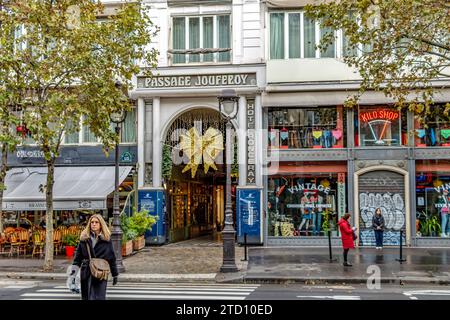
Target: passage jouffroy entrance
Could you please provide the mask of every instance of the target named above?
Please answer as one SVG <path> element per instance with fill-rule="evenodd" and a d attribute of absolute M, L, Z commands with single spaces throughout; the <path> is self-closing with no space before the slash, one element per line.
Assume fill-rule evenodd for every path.
<path fill-rule="evenodd" d="M 384 170 L 378 170 L 365 173 L 359 176 L 359 236 L 359 246 L 375 246 L 375 237 L 372 225 L 372 218 L 375 212 L 376 208 L 380 208 L 385 220 L 384 245 L 400 245 L 400 230 L 403 230 L 403 243 L 405 243 L 406 227 L 406 211 L 405 190 L 404 175 L 396 172 Z"/>
<path fill-rule="evenodd" d="M 185 112 L 175 120 L 167 133 L 163 153 L 163 176 L 166 187 L 168 222 L 168 231 L 169 243 L 193 238 L 203 235 L 222 231 L 224 225 L 225 173 L 225 124 L 217 111 L 205 109 L 199 109 Z M 232 176 L 237 177 L 234 169 Z M 236 193 L 233 185 L 232 194 Z M 234 197 L 232 197 L 234 206 Z"/>

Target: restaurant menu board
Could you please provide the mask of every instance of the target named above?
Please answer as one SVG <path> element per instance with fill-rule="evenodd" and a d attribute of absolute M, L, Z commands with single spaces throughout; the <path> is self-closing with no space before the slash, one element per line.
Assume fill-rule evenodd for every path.
<path fill-rule="evenodd" d="M 164 213 L 163 208 L 164 200 L 164 196 L 162 191 L 158 190 L 138 190 L 138 209 L 139 211 L 144 209 L 149 211 L 149 214 L 158 217 L 157 221 L 155 225 L 153 225 L 152 230 L 145 233 L 145 237 L 148 238 L 150 243 L 165 243 Z"/>
<path fill-rule="evenodd" d="M 238 194 L 237 219 L 238 229 L 238 243 L 244 243 L 244 235 L 247 234 L 247 243 L 251 244 L 260 243 L 262 242 L 262 230 L 261 223 L 262 225 L 261 214 L 261 189 L 239 189 Z"/>

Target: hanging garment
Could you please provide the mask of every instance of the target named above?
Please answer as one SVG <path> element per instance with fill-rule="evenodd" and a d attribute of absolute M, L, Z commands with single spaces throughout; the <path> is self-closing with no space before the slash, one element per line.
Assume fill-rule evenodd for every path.
<path fill-rule="evenodd" d="M 288 133 L 287 129 L 283 128 L 280 132 L 280 148 L 288 148 L 289 142 L 289 131 Z"/>
<path fill-rule="evenodd" d="M 312 133 L 314 139 L 313 141 L 313 145 L 316 146 L 320 146 L 321 144 L 321 139 L 323 132 L 324 131 L 318 130 L 313 130 Z"/>
<path fill-rule="evenodd" d="M 296 130 L 290 130 L 289 133 L 289 147 L 292 148 L 300 148 L 300 145 L 298 137 L 297 132 Z"/>
<path fill-rule="evenodd" d="M 325 130 L 323 131 L 322 142 L 322 146 L 325 148 L 331 148 L 334 143 L 333 141 L 334 139 L 332 134 L 330 130 Z"/>
<path fill-rule="evenodd" d="M 342 137 L 342 130 L 332 130 L 332 134 L 335 139 L 338 140 Z"/>
<path fill-rule="evenodd" d="M 450 129 L 441 129 L 440 132 L 441 136 L 445 139 L 448 139 L 450 136 Z"/>
<path fill-rule="evenodd" d="M 273 148 L 279 148 L 279 145 L 278 140 L 279 142 L 278 135 L 278 130 L 272 128 L 272 129 L 269 130 L 269 146 Z"/>

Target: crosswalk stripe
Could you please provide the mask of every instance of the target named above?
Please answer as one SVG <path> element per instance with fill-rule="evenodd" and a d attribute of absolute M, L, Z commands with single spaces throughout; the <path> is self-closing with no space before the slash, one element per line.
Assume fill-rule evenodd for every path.
<path fill-rule="evenodd" d="M 202 294 L 206 295 L 219 293 L 219 292 L 215 291 L 204 291 L 200 292 L 191 290 L 192 291 L 172 290 L 119 290 L 109 290 L 108 288 L 107 293 L 128 293 L 151 294 L 155 293 L 168 294 Z M 59 292 L 64 293 L 68 291 L 68 289 L 64 290 L 65 289 L 41 289 L 36 292 L 52 292 L 57 293 Z M 229 295 L 248 295 L 252 292 L 221 292 L 220 294 Z"/>
<path fill-rule="evenodd" d="M 243 300 L 246 298 L 241 296 L 234 297 L 236 296 L 207 295 L 166 295 L 132 294 L 107 294 L 107 299 L 116 298 L 141 299 L 183 299 L 206 300 Z M 47 298 L 54 297 L 55 300 L 59 300 L 60 297 L 74 297 L 74 294 L 68 293 L 60 293 L 56 296 L 52 293 L 24 293 L 21 297 L 40 297 Z"/>
<path fill-rule="evenodd" d="M 319 299 L 323 299 L 342 300 L 361 300 L 361 297 L 359 296 L 346 296 L 342 295 L 324 296 L 313 296 L 315 295 L 310 296 L 304 295 L 306 296 L 297 296 L 297 298 L 306 298 Z"/>
<path fill-rule="evenodd" d="M 202 284 L 198 285 L 192 284 L 184 285 L 172 285 L 165 283 L 160 283 L 159 285 L 147 284 L 143 286 L 135 285 L 128 283 L 124 283 L 120 286 L 108 286 L 106 295 L 107 299 L 183 299 L 206 300 L 244 300 L 259 287 L 259 285 L 251 286 L 246 286 L 232 285 L 234 286 L 216 284 L 214 285 L 206 285 Z M 33 292 L 27 292 L 22 294 L 20 298 L 24 300 L 79 300 L 81 295 L 71 293 L 65 285 L 56 285 L 49 288 L 41 288 L 37 289 Z"/>

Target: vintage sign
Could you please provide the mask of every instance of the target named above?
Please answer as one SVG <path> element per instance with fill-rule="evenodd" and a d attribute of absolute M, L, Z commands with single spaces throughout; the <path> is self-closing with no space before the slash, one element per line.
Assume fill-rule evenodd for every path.
<path fill-rule="evenodd" d="M 246 183 L 249 185 L 256 185 L 256 152 L 255 154 L 256 146 L 255 148 L 256 143 L 255 120 L 255 98 L 247 98 L 247 108 L 246 112 L 247 120 L 247 151 L 246 155 L 247 171 Z"/>
<path fill-rule="evenodd" d="M 287 188 L 287 190 L 291 193 L 297 192 L 301 192 L 317 190 L 326 194 L 329 194 L 330 190 L 331 190 L 330 187 L 326 187 L 320 184 L 318 185 L 314 183 L 296 183 L 298 184 Z"/>
<path fill-rule="evenodd" d="M 138 88 L 166 88 L 189 87 L 195 87 L 240 86 L 256 86 L 256 73 L 228 73 L 226 74 L 191 75 L 175 75 L 165 76 L 143 77 L 138 77 L 137 82 Z"/>
<path fill-rule="evenodd" d="M 105 200 L 66 200 L 68 201 L 60 200 L 54 200 L 53 202 L 54 210 L 102 210 L 107 208 Z M 46 210 L 46 201 L 3 201 L 3 210 L 14 211 L 23 211 L 28 210 L 32 211 L 39 210 Z"/>
<path fill-rule="evenodd" d="M 261 199 L 261 189 L 239 189 L 238 192 L 237 218 L 238 230 L 238 240 L 241 244 L 244 240 L 244 235 L 247 234 L 247 243 L 261 243 L 262 241 Z"/>

